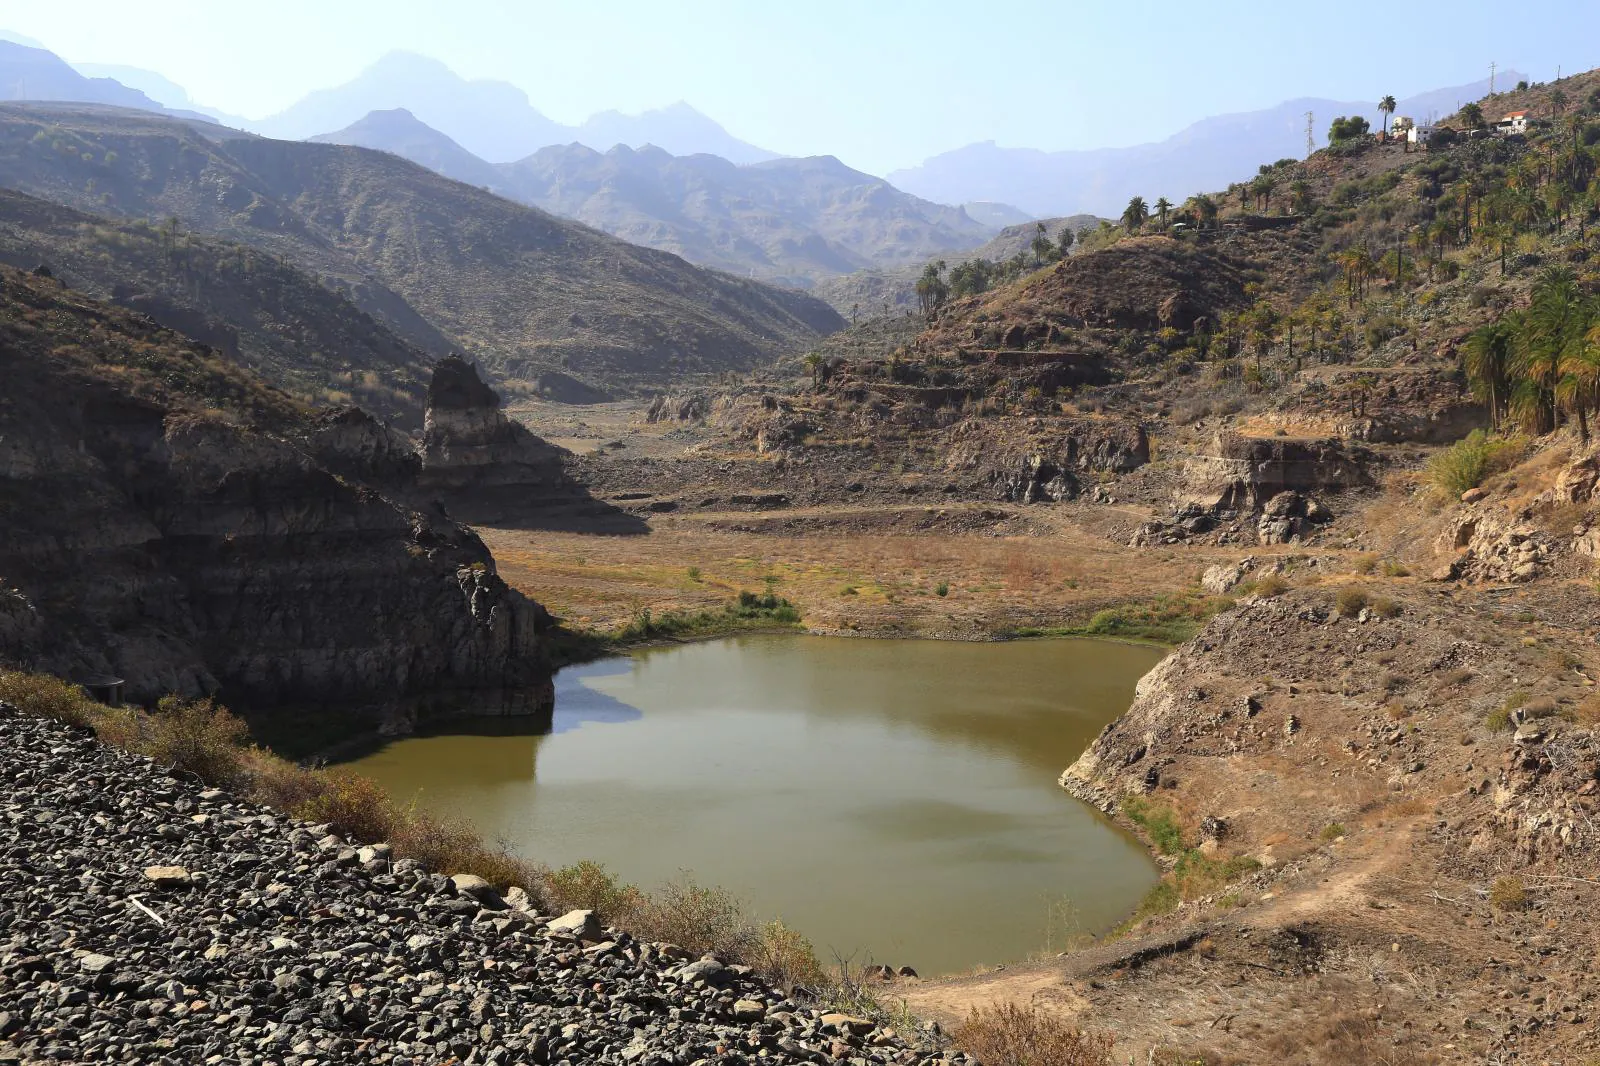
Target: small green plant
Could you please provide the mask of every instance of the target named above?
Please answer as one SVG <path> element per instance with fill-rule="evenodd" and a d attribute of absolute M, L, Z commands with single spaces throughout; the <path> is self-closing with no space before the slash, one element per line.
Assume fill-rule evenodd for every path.
<path fill-rule="evenodd" d="M 691 582 L 700 582 L 702 578 L 702 570 L 697 566 L 690 566 L 687 571 L 687 576 Z"/>
<path fill-rule="evenodd" d="M 1394 578 L 1410 576 L 1410 570 L 1403 564 L 1394 560 L 1385 560 L 1382 564 L 1382 572 L 1384 576 Z"/>
<path fill-rule="evenodd" d="M 1320 833 L 1320 839 L 1325 842 L 1331 842 L 1345 835 L 1345 828 L 1342 823 L 1332 822 L 1325 826 Z"/>
<path fill-rule="evenodd" d="M 1153 804 L 1142 796 L 1128 796 L 1123 803 L 1123 810 L 1131 821 L 1143 828 L 1157 848 L 1163 854 L 1176 855 L 1185 849 L 1182 832 L 1170 807 Z"/>
<path fill-rule="evenodd" d="M 935 591 L 937 596 L 942 598 L 948 596 L 949 590 L 949 585 L 944 582 L 940 582 Z"/>
<path fill-rule="evenodd" d="M 1484 430 L 1478 429 L 1456 443 L 1434 455 L 1427 464 L 1427 477 L 1430 483 L 1448 496 L 1457 497 L 1482 483 L 1485 478 L 1503 468 L 1517 450 L 1512 443 L 1491 438 Z"/>

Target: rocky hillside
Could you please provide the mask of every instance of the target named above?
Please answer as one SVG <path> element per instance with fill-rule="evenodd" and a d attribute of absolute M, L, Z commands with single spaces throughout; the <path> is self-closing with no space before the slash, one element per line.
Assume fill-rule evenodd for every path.
<path fill-rule="evenodd" d="M 344 146 L 273 141 L 138 112 L 60 105 L 0 106 L 0 183 L 47 200 L 117 217 L 176 219 L 182 228 L 256 247 L 321 279 L 402 337 L 427 348 L 430 334 L 440 334 L 507 377 L 531 381 L 542 372 L 564 371 L 601 387 L 620 388 L 756 366 L 839 327 L 839 316 L 814 298 L 696 268 L 671 255 L 637 247 L 445 178 L 392 155 Z"/>
<path fill-rule="evenodd" d="M 246 712 L 287 706 L 322 710 L 309 720 L 329 732 L 379 724 L 402 729 L 424 699 L 432 712 L 470 702 L 478 712 L 502 705 L 495 693 L 511 690 L 507 710 L 548 710 L 548 615 L 496 578 L 493 559 L 474 533 L 432 510 L 416 511 L 395 501 L 415 481 L 419 466 L 409 441 L 357 410 L 321 416 L 208 348 L 158 326 L 147 316 L 96 302 L 47 279 L 0 267 L 0 527 L 7 532 L 0 544 L 0 660 L 73 678 L 109 673 L 126 679 L 130 696 L 147 701 L 167 693 L 219 693 Z"/>
<path fill-rule="evenodd" d="M 7 190 L 0 190 L 0 261 L 27 270 L 43 263 L 70 288 L 118 303 L 205 344 L 309 402 L 354 403 L 405 428 L 420 428 L 429 362 L 449 349 L 444 337 L 415 318 L 410 341 L 356 305 L 346 295 L 280 259 L 248 245 L 207 237 L 183 228 L 97 216 Z"/>
<path fill-rule="evenodd" d="M 146 758 L 117 752 L 52 722 L 24 719 L 0 704 L 0 771 L 10 786 L 0 799 L 1 970 L 8 990 L 0 1001 L 0 1060 L 148 1064 L 221 1060 L 367 1063 L 699 1062 L 740 1056 L 780 1065 L 847 1060 L 864 1064 L 967 1063 L 966 1055 L 919 1049 L 888 1028 L 797 1001 L 753 978 L 745 968 L 603 928 L 590 911 L 543 915 L 519 886 L 501 894 L 481 878 L 429 870 L 375 842 L 370 846 L 175 777 Z"/>

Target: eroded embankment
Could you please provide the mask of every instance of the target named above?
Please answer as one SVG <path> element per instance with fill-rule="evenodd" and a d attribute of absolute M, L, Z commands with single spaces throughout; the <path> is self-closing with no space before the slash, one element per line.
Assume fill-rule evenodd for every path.
<path fill-rule="evenodd" d="M 1333 608 L 1333 588 L 1248 600 L 1216 619 L 1142 680 L 1133 704 L 1062 777 L 1064 787 L 1140 829 L 1171 870 L 1162 890 L 1146 901 L 1129 935 L 1047 964 L 924 987 L 910 994 L 911 1007 L 946 1017 L 994 1001 L 1035 1003 L 1117 1036 L 1121 1050 L 1177 1049 L 1240 1063 L 1583 1061 L 1599 1048 L 1595 943 L 1600 746 L 1595 740 L 1592 687 L 1579 632 L 1540 625 L 1473 590 L 1449 597 L 1413 584 L 1398 604 L 1344 618 Z M 1539 590 L 1544 601 L 1593 595 L 1587 589 L 1550 585 Z"/>
<path fill-rule="evenodd" d="M 789 1000 L 740 968 L 603 928 L 585 911 L 551 921 L 515 889 L 502 897 L 476 878 L 442 876 L 377 848 L 355 848 L 328 831 L 172 776 L 148 759 L 115 750 L 55 723 L 22 716 L 0 703 L 0 708 L 0 1017 L 0 1062 L 316 1064 L 320 1063 L 695 1063 L 958 1062 L 963 1055 L 912 1049 L 890 1031 Z"/>

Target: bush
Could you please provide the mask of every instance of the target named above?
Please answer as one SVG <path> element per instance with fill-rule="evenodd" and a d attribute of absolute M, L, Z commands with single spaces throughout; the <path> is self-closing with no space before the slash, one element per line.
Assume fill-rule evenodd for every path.
<path fill-rule="evenodd" d="M 1502 468 L 1515 450 L 1509 442 L 1491 439 L 1483 430 L 1479 429 L 1432 457 L 1427 466 L 1427 479 L 1439 490 L 1452 497 L 1458 497 L 1463 493 L 1481 484 L 1486 477 Z"/>
<path fill-rule="evenodd" d="M 0 671 L 0 702 L 9 703 L 25 714 L 49 719 L 77 728 L 88 728 L 92 725 L 94 710 L 97 706 L 80 687 L 48 675 Z"/>
<path fill-rule="evenodd" d="M 556 904 L 563 909 L 591 909 L 608 921 L 621 921 L 630 915 L 643 896 L 635 886 L 620 881 L 600 864 L 589 859 L 549 872 L 545 878 L 548 889 Z"/>
<path fill-rule="evenodd" d="M 1338 591 L 1335 598 L 1335 609 L 1341 617 L 1355 617 L 1368 606 L 1369 598 L 1366 590 L 1357 586 L 1345 586 Z"/>
<path fill-rule="evenodd" d="M 1333 822 L 1325 826 L 1319 834 L 1321 839 L 1325 842 L 1331 842 L 1345 835 L 1345 828 L 1341 823 Z"/>
<path fill-rule="evenodd" d="M 654 892 L 642 897 L 628 916 L 630 928 L 641 938 L 675 943 L 696 954 L 713 953 L 729 961 L 744 962 L 757 956 L 761 938 L 745 919 L 741 904 L 733 895 L 721 888 L 699 886 L 683 877 L 669 882 Z"/>
<path fill-rule="evenodd" d="M 1371 613 L 1381 618 L 1390 619 L 1397 617 L 1401 612 L 1401 606 L 1395 601 L 1383 596 L 1374 596 L 1369 599 L 1368 606 Z"/>
<path fill-rule="evenodd" d="M 304 798 L 279 805 L 303 820 L 330 824 L 350 839 L 369 842 L 390 841 L 402 818 L 388 794 L 372 779 L 345 770 L 333 770 L 317 776 L 314 780 L 314 792 Z"/>
<path fill-rule="evenodd" d="M 828 979 L 815 953 L 814 947 L 808 939 L 778 919 L 765 924 L 760 931 L 760 942 L 756 947 L 751 963 L 771 984 L 786 990 L 793 990 L 797 985 L 815 989 Z"/>
<path fill-rule="evenodd" d="M 191 773 L 207 783 L 224 787 L 234 787 L 246 782 L 246 724 L 209 699 L 187 700 L 169 695 L 160 700 L 155 713 L 138 721 L 136 748 L 158 763 L 179 771 Z"/>
<path fill-rule="evenodd" d="M 1032 1005 L 1024 1007 L 1009 1002 L 974 1009 L 952 1035 L 957 1045 L 974 1055 L 986 1066 L 1112 1066 L 1113 1039 L 1110 1035 L 1084 1033 L 1059 1016 Z"/>
<path fill-rule="evenodd" d="M 942 598 L 948 596 L 949 590 L 948 583 L 942 582 L 936 587 L 936 595 Z"/>
<path fill-rule="evenodd" d="M 1520 879 L 1512 877 L 1502 877 L 1494 880 L 1489 892 L 1489 901 L 1495 909 L 1505 911 L 1515 911 L 1524 909 L 1528 903 L 1528 894 Z"/>

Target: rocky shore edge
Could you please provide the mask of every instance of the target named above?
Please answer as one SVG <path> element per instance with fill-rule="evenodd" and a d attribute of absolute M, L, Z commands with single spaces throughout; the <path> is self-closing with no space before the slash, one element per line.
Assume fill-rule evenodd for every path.
<path fill-rule="evenodd" d="M 943 1045 L 936 1028 L 904 1033 L 769 986 L 746 968 L 603 927 L 591 911 L 545 916 L 519 888 L 501 894 L 477 876 L 431 872 L 412 860 L 392 858 L 384 844 L 366 845 L 170 773 L 151 759 L 102 745 L 87 733 L 0 705 L 0 1019 L 0 1063 L 236 1063 L 242 1066 L 318 1066 L 331 1063 L 690 1066 L 701 1063 L 931 1064 L 973 1066 L 972 1057 Z"/>

